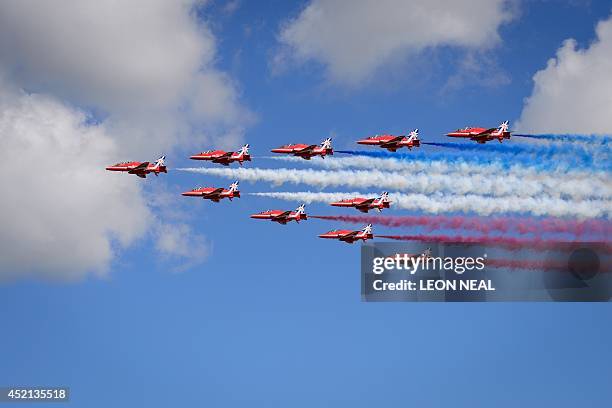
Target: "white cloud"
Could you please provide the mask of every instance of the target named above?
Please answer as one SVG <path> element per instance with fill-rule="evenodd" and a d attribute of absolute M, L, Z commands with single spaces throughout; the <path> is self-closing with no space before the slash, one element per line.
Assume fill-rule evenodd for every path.
<path fill-rule="evenodd" d="M 28 274 L 56 279 L 75 280 L 89 273 L 104 274 L 117 247 L 125 247 L 144 234 L 152 217 L 141 195 L 139 178 L 105 172 L 104 168 L 118 156 L 117 145 L 109 135 L 103 125 L 87 125 L 84 114 L 61 103 L 51 97 L 12 90 L 0 83 L 0 150 L 4 153 L 0 162 L 0 181 L 3 199 L 0 204 L 0 280 Z"/>
<path fill-rule="evenodd" d="M 509 6 L 510 2 L 505 0 L 471 0 L 450 2 L 446 0 L 383 0 L 377 1 L 357 0 L 349 3 L 341 0 L 312 0 L 298 17 L 288 22 L 281 30 L 279 40 L 286 47 L 275 58 L 275 64 L 285 64 L 288 58 L 300 62 L 314 60 L 326 65 L 330 80 L 347 85 L 355 85 L 370 78 L 379 68 L 418 53 L 428 48 L 442 46 L 455 46 L 473 50 L 490 48 L 499 42 L 498 27 L 513 18 Z"/>
<path fill-rule="evenodd" d="M 160 223 L 154 231 L 156 249 L 174 265 L 170 268 L 174 271 L 179 272 L 192 267 L 203 262 L 208 257 L 210 250 L 210 244 L 202 235 L 195 233 L 191 227 L 187 224 L 182 223 L 176 224 Z"/>
<path fill-rule="evenodd" d="M 520 131 L 539 133 L 612 133 L 612 18 L 599 23 L 596 28 L 597 39 L 585 49 L 579 49 L 575 40 L 571 39 L 566 40 L 558 51 L 555 58 L 551 58 L 545 68 L 534 75 L 534 88 L 531 96 L 527 99 L 519 121 L 516 126 Z"/>
<path fill-rule="evenodd" d="M 32 0 L 0 1 L 0 145 L 5 153 L 0 169 L 4 199 L 2 205 L 0 241 L 7 244 L 0 248 L 0 278 L 28 274 L 70 280 L 92 273 L 104 274 L 118 249 L 129 245 L 147 232 L 157 235 L 156 248 L 163 256 L 176 260 L 181 257 L 189 266 L 202 261 L 210 249 L 205 239 L 195 233 L 175 214 L 169 214 L 144 198 L 140 185 L 164 180 L 141 180 L 135 177 L 104 172 L 104 166 L 123 159 L 146 160 L 167 152 L 170 166 L 174 163 L 170 151 L 178 146 L 202 148 L 213 143 L 236 145 L 242 141 L 245 129 L 254 117 L 241 103 L 238 85 L 217 66 L 217 45 L 209 23 L 198 18 L 196 11 L 201 11 L 205 0 L 133 0 L 129 2 L 62 0 L 43 2 Z M 71 106 L 81 106 L 104 120 L 98 125 L 84 124 L 85 113 Z M 186 253 L 182 246 L 186 241 L 197 248 L 199 254 Z"/>
<path fill-rule="evenodd" d="M 114 136 L 130 151 L 151 154 L 173 147 L 177 144 L 192 145 L 220 138 L 231 132 L 240 139 L 252 116 L 240 105 L 238 89 L 229 77 L 216 68 L 216 41 L 206 22 L 197 20 L 194 9 L 205 2 L 194 0 L 133 0 L 129 2 L 62 0 L 47 2 L 21 0 L 0 2 L 0 65 L 11 74 L 11 79 L 26 89 L 52 94 L 110 115 L 105 121 Z"/>

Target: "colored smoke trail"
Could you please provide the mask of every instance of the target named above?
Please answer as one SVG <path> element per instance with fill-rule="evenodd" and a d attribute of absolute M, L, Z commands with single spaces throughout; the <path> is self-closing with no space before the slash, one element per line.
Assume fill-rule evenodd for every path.
<path fill-rule="evenodd" d="M 606 146 L 609 144 L 612 139 L 612 137 L 608 135 L 588 135 L 566 134 L 513 134 L 512 137 L 528 138 L 531 139 L 561 142 L 568 142 L 573 143 L 575 142 L 592 144 Z"/>
<path fill-rule="evenodd" d="M 454 235 L 427 235 L 423 234 L 409 235 L 381 235 L 375 234 L 375 237 L 404 241 L 415 241 L 435 243 L 481 244 L 479 245 L 492 246 L 510 250 L 521 250 L 525 249 L 534 250 L 565 250 L 573 244 L 572 242 L 538 238 L 511 237 L 503 236 L 476 236 Z M 610 244 L 605 244 L 605 250 L 609 251 L 612 248 Z"/>
<path fill-rule="evenodd" d="M 514 143 L 496 144 L 490 143 L 484 144 L 470 143 L 430 142 L 422 142 L 422 144 L 440 147 L 455 149 L 462 151 L 475 151 L 487 153 L 500 154 L 518 156 L 530 155 L 536 160 L 548 159 L 567 161 L 585 166 L 594 166 L 599 163 L 598 158 L 601 153 L 605 153 L 607 159 L 610 153 L 608 147 L 599 147 L 605 151 L 590 150 L 582 146 L 574 144 L 556 145 L 558 144 L 547 144 L 543 145 L 539 144 L 527 143 L 520 144 Z M 602 164 L 607 165 L 608 159 Z"/>
<path fill-rule="evenodd" d="M 540 235 L 545 233 L 570 234 L 576 237 L 593 236 L 601 237 L 608 242 L 612 236 L 612 222 L 603 220 L 576 220 L 549 218 L 541 219 L 510 217 L 489 217 L 441 216 L 389 216 L 357 215 L 325 216 L 309 215 L 310 218 L 345 222 L 357 224 L 371 224 L 397 228 L 423 227 L 430 231 L 446 229 L 447 230 L 464 230 L 475 231 L 486 235 L 494 232 L 507 233 L 530 234 Z"/>
<path fill-rule="evenodd" d="M 581 201 L 585 199 L 595 198 L 612 199 L 612 186 L 607 180 L 603 182 L 596 178 L 577 180 L 542 174 L 536 179 L 527 179 L 507 174 L 501 180 L 488 174 L 442 174 L 419 172 L 408 175 L 397 172 L 389 172 L 377 170 L 335 170 L 293 169 L 281 168 L 273 169 L 251 168 L 187 168 L 178 170 L 208 174 L 249 181 L 266 181 L 278 185 L 287 183 L 312 185 L 319 188 L 345 186 L 353 188 L 374 187 L 387 190 L 395 190 L 426 194 L 444 193 L 451 194 L 474 194 L 497 197 L 520 197 L 527 198 L 537 196 L 561 197 L 568 200 Z"/>
<path fill-rule="evenodd" d="M 537 216 L 562 217 L 596 218 L 610 218 L 612 214 L 612 207 L 608 200 L 587 200 L 579 202 L 571 202 L 556 198 L 546 197 L 519 197 L 512 199 L 474 195 L 412 194 L 390 193 L 391 207 L 416 211 L 429 214 L 451 213 L 474 214 L 485 216 L 497 214 L 516 214 Z M 252 195 L 307 203 L 318 202 L 327 203 L 356 196 L 367 197 L 375 197 L 378 193 L 365 194 L 354 192 L 269 192 L 249 193 Z"/>
<path fill-rule="evenodd" d="M 604 162 L 590 165 L 581 161 L 566 156 L 563 160 L 554 160 L 544 157 L 543 160 L 532 155 L 514 155 L 511 160 L 494 154 L 476 155 L 472 154 L 471 151 L 451 150 L 447 152 L 433 151 L 421 152 L 414 150 L 410 153 L 395 153 L 384 151 L 366 151 L 344 150 L 337 150 L 335 153 L 376 158 L 383 158 L 387 159 L 391 158 L 413 162 L 417 162 L 430 163 L 436 161 L 445 161 L 462 162 L 468 165 L 494 165 L 499 166 L 505 169 L 509 169 L 517 165 L 543 171 L 557 171 L 580 170 L 591 171 L 595 170 L 604 171 L 612 171 L 612 164 Z"/>

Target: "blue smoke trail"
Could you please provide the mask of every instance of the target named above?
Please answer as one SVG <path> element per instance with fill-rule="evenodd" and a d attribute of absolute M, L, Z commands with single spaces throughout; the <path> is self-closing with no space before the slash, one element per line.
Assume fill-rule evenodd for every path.
<path fill-rule="evenodd" d="M 520 156 L 531 155 L 531 160 L 539 161 L 548 159 L 557 161 L 561 159 L 565 162 L 569 160 L 573 167 L 578 166 L 584 166 L 592 168 L 599 167 L 600 163 L 597 159 L 598 154 L 602 153 L 606 156 L 605 159 L 604 167 L 609 167 L 609 150 L 606 146 L 603 151 L 595 151 L 573 144 L 565 145 L 549 144 L 545 145 L 533 144 L 476 144 L 437 142 L 422 142 L 422 144 L 455 149 L 462 151 L 475 151 L 511 155 L 515 157 Z"/>
<path fill-rule="evenodd" d="M 543 158 L 535 155 L 525 154 L 518 154 L 510 157 L 493 154 L 473 154 L 473 150 L 443 152 L 439 151 L 413 151 L 410 153 L 395 153 L 384 151 L 369 151 L 337 150 L 334 152 L 351 155 L 379 158 L 394 158 L 399 160 L 414 161 L 429 163 L 436 161 L 451 161 L 458 164 L 462 162 L 467 164 L 482 165 L 495 165 L 508 170 L 517 165 L 528 167 L 543 171 L 566 171 L 570 169 L 581 170 L 595 170 L 612 171 L 612 166 L 608 161 L 595 166 L 592 160 L 584 161 L 574 156 L 567 156 L 562 160 L 543 160 Z M 484 146 L 478 145 L 477 148 Z"/>
<path fill-rule="evenodd" d="M 567 134 L 512 134 L 512 137 L 519 137 L 543 140 L 551 141 L 564 142 L 579 142 L 607 146 L 610 141 L 612 141 L 612 137 L 609 135 L 589 135 Z"/>
<path fill-rule="evenodd" d="M 566 145 L 560 145 L 522 144 L 511 143 L 503 144 L 450 143 L 446 142 L 422 142 L 422 144 L 456 149 L 461 150 L 490 152 L 512 154 L 534 154 L 540 156 L 544 155 L 548 156 L 559 155 L 571 155 L 580 154 L 587 162 L 592 156 L 591 151 L 581 146 L 577 146 L 572 144 Z"/>

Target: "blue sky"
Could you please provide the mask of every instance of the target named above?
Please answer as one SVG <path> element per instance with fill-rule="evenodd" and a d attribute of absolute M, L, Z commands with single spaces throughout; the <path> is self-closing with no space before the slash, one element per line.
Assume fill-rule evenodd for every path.
<path fill-rule="evenodd" d="M 243 194 L 276 189 L 266 183 L 241 183 L 242 199 L 217 204 L 180 198 L 179 193 L 199 185 L 228 185 L 231 180 L 173 171 L 158 178 L 147 178 L 143 197 L 157 192 L 156 183 L 171 194 L 193 229 L 206 235 L 210 253 L 205 262 L 174 272 L 175 258 L 161 256 L 152 249 L 157 238 L 154 231 L 118 253 L 105 277 L 89 276 L 69 284 L 37 279 L 14 280 L 0 285 L 0 314 L 4 327 L 1 343 L 0 385 L 66 385 L 72 388 L 72 406 L 97 407 L 120 406 L 257 406 L 273 407 L 352 406 L 483 406 L 609 406 L 612 396 L 609 386 L 612 332 L 607 304 L 372 304 L 360 302 L 359 247 L 317 239 L 316 235 L 340 225 L 314 219 L 286 226 L 248 219 L 249 214 L 270 208 L 292 208 L 298 205 Z M 495 125 L 502 120 L 517 121 L 534 85 L 532 76 L 543 67 L 567 38 L 576 38 L 579 47 L 588 47 L 595 37 L 595 23 L 608 19 L 611 10 L 609 2 L 522 1 L 515 19 L 499 28 L 501 43 L 484 54 L 496 64 L 482 75 L 504 78 L 491 85 L 477 78 L 466 78 L 455 88 L 446 86 L 466 52 L 449 46 L 426 51 L 388 75 L 384 72 L 365 85 L 351 88 L 327 80 L 323 64 L 310 61 L 273 74 L 271 66 L 280 26 L 299 14 L 306 3 L 273 1 L 267 3 L 243 2 L 230 14 L 217 2 L 198 11 L 217 39 L 216 67 L 232 76 L 242 103 L 256 118 L 246 129 L 245 140 L 251 144 L 254 161 L 246 166 L 278 167 L 278 163 L 256 157 L 267 156 L 271 148 L 289 141 L 319 141 L 331 135 L 336 148 L 351 148 L 355 139 L 381 131 L 402 132 L 418 126 L 422 139 L 443 141 L 442 133 L 468 124 Z M 190 146 L 177 146 L 168 158 L 170 168 L 192 166 L 186 157 L 195 150 Z M 338 214 L 344 212 L 314 203 L 306 208 L 312 214 Z M 281 190 L 306 188 L 282 186 Z"/>

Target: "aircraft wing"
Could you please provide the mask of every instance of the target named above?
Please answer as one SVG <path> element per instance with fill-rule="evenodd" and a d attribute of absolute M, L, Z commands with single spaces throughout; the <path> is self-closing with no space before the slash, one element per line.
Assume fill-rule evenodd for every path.
<path fill-rule="evenodd" d="M 272 219 L 276 220 L 280 220 L 285 219 L 291 214 L 291 211 L 286 211 L 276 216 L 272 217 Z"/>
<path fill-rule="evenodd" d="M 367 207 L 373 203 L 375 199 L 368 199 L 364 201 L 363 201 L 360 203 L 355 205 L 356 208 L 360 208 Z"/>
<path fill-rule="evenodd" d="M 356 236 L 360 231 L 352 231 L 339 237 L 340 240 L 346 241 L 350 240 Z"/>
<path fill-rule="evenodd" d="M 223 188 L 218 188 L 208 193 L 205 193 L 204 192 L 203 197 L 208 198 L 215 199 L 213 198 L 218 198 L 221 193 L 223 192 Z"/>
<path fill-rule="evenodd" d="M 222 161 L 229 160 L 231 157 L 233 153 L 234 152 L 227 152 L 214 158 L 215 161 Z"/>
<path fill-rule="evenodd" d="M 146 178 L 146 170 L 149 165 L 149 162 L 144 162 L 127 172 L 130 174 L 135 174 L 142 178 Z"/>
<path fill-rule="evenodd" d="M 128 173 L 138 173 L 143 171 L 147 169 L 147 168 L 150 163 L 148 162 L 143 162 L 134 168 L 128 171 Z"/>
<path fill-rule="evenodd" d="M 379 145 L 383 147 L 396 145 L 403 140 L 404 136 L 398 136 L 386 142 L 380 144 L 382 145 Z"/>
<path fill-rule="evenodd" d="M 492 128 L 485 130 L 473 136 L 476 137 L 481 137 L 490 135 L 492 133 L 498 129 L 496 128 Z"/>
<path fill-rule="evenodd" d="M 309 153 L 313 151 L 314 149 L 318 147 L 318 145 L 310 145 L 306 147 L 297 151 L 296 153 L 300 154 Z"/>

